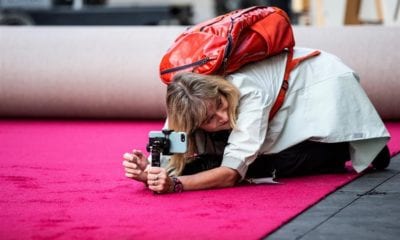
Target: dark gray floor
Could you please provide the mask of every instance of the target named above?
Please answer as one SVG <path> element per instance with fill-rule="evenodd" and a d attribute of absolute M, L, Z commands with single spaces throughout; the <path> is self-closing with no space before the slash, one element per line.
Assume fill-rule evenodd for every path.
<path fill-rule="evenodd" d="M 303 239 L 301 240 L 328 239 L 336 240 L 340 239 L 365 240 L 371 239 L 376 240 L 380 239 L 391 240 L 400 239 L 400 153 L 392 159 L 389 169 L 384 171 L 368 173 L 333 193 L 320 202 L 303 213 L 264 239 L 270 240 Z"/>

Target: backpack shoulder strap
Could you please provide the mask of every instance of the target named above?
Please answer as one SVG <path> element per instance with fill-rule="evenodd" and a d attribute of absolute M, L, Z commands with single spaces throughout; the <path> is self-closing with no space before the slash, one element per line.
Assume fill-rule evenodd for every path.
<path fill-rule="evenodd" d="M 288 82 L 290 75 L 291 71 L 295 68 L 303 61 L 316 56 L 320 54 L 320 51 L 316 50 L 304 56 L 297 58 L 293 59 L 293 49 L 289 49 L 285 70 L 284 77 L 281 88 L 279 92 L 276 100 L 272 108 L 269 116 L 269 120 L 271 120 L 276 114 L 281 107 L 284 101 L 288 87 L 289 87 L 289 82 Z"/>

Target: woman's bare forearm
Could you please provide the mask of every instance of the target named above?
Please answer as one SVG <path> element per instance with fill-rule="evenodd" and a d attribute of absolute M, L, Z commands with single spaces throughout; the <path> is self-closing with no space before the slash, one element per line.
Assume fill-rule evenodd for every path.
<path fill-rule="evenodd" d="M 230 187 L 235 185 L 240 177 L 237 171 L 233 169 L 225 167 L 216 168 L 191 175 L 181 176 L 179 178 L 183 185 L 184 190 L 196 190 L 213 188 L 217 188 Z"/>

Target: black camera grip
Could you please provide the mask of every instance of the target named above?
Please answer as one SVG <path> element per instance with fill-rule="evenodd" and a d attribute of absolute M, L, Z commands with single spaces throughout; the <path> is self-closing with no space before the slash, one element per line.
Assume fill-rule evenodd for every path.
<path fill-rule="evenodd" d="M 160 151 L 152 151 L 151 154 L 152 159 L 151 160 L 151 166 L 154 167 L 160 167 L 161 165 L 161 155 Z"/>

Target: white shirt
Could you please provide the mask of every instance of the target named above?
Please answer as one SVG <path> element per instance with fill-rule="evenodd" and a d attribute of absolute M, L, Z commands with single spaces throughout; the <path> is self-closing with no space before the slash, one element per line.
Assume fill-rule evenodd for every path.
<path fill-rule="evenodd" d="M 229 144 L 225 147 L 222 165 L 238 170 L 243 179 L 249 165 L 255 160 L 258 155 L 265 154 L 277 153 L 305 140 L 310 140 L 329 143 L 336 142 L 350 142 L 350 153 L 354 169 L 359 172 L 367 167 L 387 142 L 390 136 L 372 104 L 358 82 L 358 77 L 355 72 L 345 65 L 336 56 L 323 52 L 320 55 L 304 61 L 291 72 L 289 80 L 289 88 L 284 103 L 271 122 L 268 122 L 268 116 L 282 84 L 286 61 L 286 53 L 255 63 L 246 66 L 227 77 L 239 90 L 241 94 L 238 111 L 237 126 L 231 133 L 228 140 Z M 304 56 L 313 50 L 307 49 L 295 48 L 294 57 Z"/>

